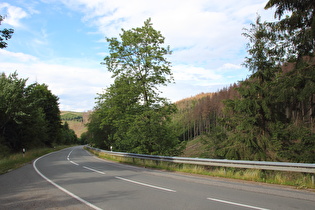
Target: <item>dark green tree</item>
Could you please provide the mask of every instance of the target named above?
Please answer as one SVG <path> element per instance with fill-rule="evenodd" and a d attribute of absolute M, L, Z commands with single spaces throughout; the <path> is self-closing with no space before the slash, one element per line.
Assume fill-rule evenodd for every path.
<path fill-rule="evenodd" d="M 14 32 L 14 30 L 12 29 L 5 29 L 7 28 L 0 30 L 0 49 L 5 48 L 7 47 L 7 43 L 6 41 L 10 39 L 11 39 L 12 35 Z M 0 26 L 1 24 L 4 19 L 4 17 L 0 15 Z"/>
<path fill-rule="evenodd" d="M 41 85 L 36 83 L 26 86 L 27 79 L 19 79 L 16 72 L 7 76 L 3 72 L 0 77 L 0 147 L 2 154 L 19 151 L 23 148 L 31 148 L 45 146 L 51 146 L 56 143 L 63 143 L 67 142 L 63 138 L 63 128 L 61 125 L 58 104 L 58 97 L 54 96 L 48 89 L 48 86 L 44 84 Z M 74 142 L 73 137 L 69 142 Z"/>
<path fill-rule="evenodd" d="M 272 85 L 275 77 L 280 71 L 281 60 L 278 53 L 272 51 L 273 47 L 277 45 L 277 41 L 279 40 L 279 36 L 273 32 L 272 27 L 266 22 L 262 23 L 259 16 L 255 24 L 251 24 L 251 28 L 246 30 L 244 34 L 250 41 L 248 45 L 248 52 L 250 56 L 245 59 L 244 66 L 248 68 L 252 73 L 250 77 L 244 81 L 240 82 L 237 89 L 240 95 L 240 99 L 232 99 L 225 101 L 225 112 L 231 117 L 224 119 L 227 135 L 227 139 L 223 140 L 221 147 L 217 152 L 218 156 L 230 159 L 269 160 L 273 158 L 268 156 L 265 152 L 273 148 L 268 139 L 271 135 L 269 128 L 270 122 L 274 121 L 274 102 L 271 95 Z M 222 133 L 222 128 L 218 130 Z"/>
<path fill-rule="evenodd" d="M 55 143 L 59 144 L 61 139 L 61 120 L 58 100 L 59 100 L 57 96 L 53 95 L 46 84 L 39 84 L 35 83 L 31 85 L 30 85 L 28 93 L 29 96 L 36 105 L 37 107 L 41 108 L 44 114 L 45 118 L 48 124 L 47 132 L 49 137 L 45 143 L 46 145 L 50 145 L 50 146 L 54 143 Z"/>
<path fill-rule="evenodd" d="M 170 116 L 174 111 L 175 107 L 171 105 L 166 106 L 157 106 L 153 109 L 148 110 L 139 115 L 137 115 L 128 129 L 126 136 L 132 149 L 131 152 L 136 153 L 141 153 L 159 155 L 173 155 L 178 154 L 178 150 L 177 152 L 179 142 L 176 134 L 174 131 L 175 129 L 172 125 Z"/>
<path fill-rule="evenodd" d="M 6 76 L 3 72 L 0 77 L 0 135 L 1 143 L 3 146 L 3 148 L 9 151 L 13 149 L 13 150 L 17 150 L 20 146 L 19 135 L 19 125 L 22 124 L 23 120 L 27 114 L 26 113 L 25 100 L 24 93 L 24 89 L 26 85 L 26 79 L 19 79 L 16 72 L 8 76 Z"/>
<path fill-rule="evenodd" d="M 103 109 L 97 109 L 90 115 L 89 119 L 89 123 L 87 125 L 88 131 L 82 135 L 83 140 L 87 141 L 90 144 L 95 147 L 109 150 L 112 145 L 112 143 L 110 140 L 110 136 L 115 134 L 111 132 L 111 128 L 113 126 L 106 123 L 107 122 L 102 122 L 102 120 L 107 119 L 107 116 L 102 115 L 101 111 L 102 112 L 106 111 Z"/>
<path fill-rule="evenodd" d="M 288 34 L 289 34 L 289 39 L 291 43 L 291 52 L 296 54 L 297 57 L 300 58 L 305 55 L 314 56 L 315 38 L 315 5 L 313 0 L 269 0 L 265 7 L 267 9 L 274 7 L 276 8 L 275 15 L 276 18 L 279 18 L 279 21 L 275 23 L 279 30 Z M 285 18 L 282 17 L 285 16 Z"/>
<path fill-rule="evenodd" d="M 281 18 L 285 12 L 292 12 L 284 18 L 276 22 L 267 22 L 261 23 L 260 17 L 244 35 L 250 40 L 248 52 L 250 56 L 245 59 L 245 65 L 252 73 L 249 78 L 241 82 L 238 88 L 240 99 L 226 101 L 226 111 L 229 117 L 224 120 L 225 134 L 227 139 L 223 141 L 217 154 L 222 157 L 236 159 L 281 160 L 308 162 L 315 162 L 314 156 L 311 155 L 315 150 L 314 119 L 313 114 L 315 110 L 314 96 L 315 92 L 314 41 L 313 31 L 314 5 L 311 1 L 292 1 L 269 1 L 266 8 L 276 6 L 276 17 Z"/>
<path fill-rule="evenodd" d="M 78 139 L 75 133 L 72 129 L 69 128 L 69 124 L 66 122 L 62 125 L 61 134 L 61 143 L 67 145 L 74 144 L 78 143 Z"/>

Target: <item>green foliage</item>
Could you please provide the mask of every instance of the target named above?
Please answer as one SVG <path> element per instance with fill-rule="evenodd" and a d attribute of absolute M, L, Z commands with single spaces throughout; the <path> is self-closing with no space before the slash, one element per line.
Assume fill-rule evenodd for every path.
<path fill-rule="evenodd" d="M 287 48 L 299 58 L 306 55 L 310 56 L 314 56 L 315 22 L 315 6 L 313 0 L 269 0 L 265 7 L 267 9 L 274 7 L 276 8 L 275 17 L 279 18 L 279 21 L 275 23 L 275 25 L 279 31 L 283 33 L 288 35 L 287 44 Z"/>
<path fill-rule="evenodd" d="M 13 152 L 19 151 L 23 148 L 27 149 L 48 146 L 61 143 L 66 144 L 75 143 L 76 137 L 68 127 L 61 125 L 60 114 L 58 103 L 58 98 L 49 91 L 47 85 L 36 83 L 26 86 L 26 79 L 19 79 L 17 73 L 14 73 L 6 76 L 3 72 L 0 77 L 0 148 L 2 154 L 7 154 Z"/>
<path fill-rule="evenodd" d="M 13 33 L 14 33 L 14 30 L 12 29 L 5 29 L 7 28 L 0 30 L 0 49 L 6 48 L 7 46 L 7 42 L 5 42 L 11 38 Z M 4 19 L 4 17 L 0 15 L 0 26 L 1 24 L 1 23 Z"/>
<path fill-rule="evenodd" d="M 78 141 L 77 137 L 75 133 L 72 129 L 70 129 L 68 124 L 66 121 L 63 126 L 62 124 L 61 131 L 61 140 L 60 144 L 67 145 L 75 144 L 79 142 Z"/>
<path fill-rule="evenodd" d="M 47 134 L 49 137 L 45 143 L 44 141 L 45 144 L 50 146 L 54 143 L 55 143 L 59 144 L 61 139 L 61 134 L 60 130 L 61 126 L 60 112 L 59 108 L 58 97 L 54 95 L 48 90 L 48 86 L 44 84 L 40 85 L 41 84 L 34 83 L 29 86 L 26 91 L 29 98 L 30 102 L 33 106 L 38 107 L 42 109 L 44 115 L 44 119 L 47 123 Z"/>
<path fill-rule="evenodd" d="M 173 129 L 170 124 L 170 120 L 169 116 L 173 111 L 171 105 L 170 106 L 158 107 L 154 109 L 143 112 L 141 115 L 137 115 L 133 122 L 130 126 L 127 133 L 127 138 L 130 142 L 132 148 L 131 152 L 136 153 L 155 154 L 159 154 L 168 155 L 175 154 L 178 143 L 177 137 L 174 132 L 172 132 Z"/>
<path fill-rule="evenodd" d="M 83 118 L 82 113 L 70 112 L 62 114 L 61 115 L 61 120 L 68 121 L 77 121 L 82 122 L 83 120 Z"/>
<path fill-rule="evenodd" d="M 108 38 L 110 55 L 104 58 L 104 63 L 115 79 L 114 83 L 108 88 L 104 94 L 100 94 L 94 112 L 90 117 L 90 121 L 88 125 L 88 131 L 85 135 L 90 139 L 90 143 L 98 147 L 108 149 L 112 146 L 114 150 L 150 154 L 175 154 L 178 141 L 173 131 L 170 121 L 170 116 L 175 110 L 174 106 L 168 103 L 166 99 L 159 97 L 158 86 L 167 84 L 172 81 L 172 74 L 170 70 L 170 63 L 166 60 L 165 56 L 170 54 L 169 47 L 163 47 L 164 39 L 160 32 L 153 29 L 152 24 L 149 18 L 141 28 L 134 28 L 130 30 L 122 30 L 121 41 L 116 38 Z"/>
<path fill-rule="evenodd" d="M 151 104 L 159 101 L 158 94 L 156 91 L 158 85 L 165 85 L 173 80 L 170 68 L 170 62 L 166 60 L 165 56 L 172 53 L 171 52 L 168 47 L 161 46 L 164 42 L 164 38 L 159 31 L 156 31 L 152 26 L 151 19 L 149 19 L 144 22 L 144 26 L 140 28 L 135 28 L 126 31 L 122 29 L 123 34 L 120 34 L 121 42 L 116 38 L 108 38 L 110 55 L 104 58 L 104 63 L 110 72 L 112 72 L 114 77 L 120 80 L 122 78 L 127 78 L 135 85 L 137 90 L 141 92 L 139 96 L 143 100 L 144 104 Z"/>
<path fill-rule="evenodd" d="M 249 56 L 245 58 L 244 66 L 250 70 L 251 74 L 245 81 L 241 81 L 234 89 L 239 93 L 233 98 L 228 96 L 228 92 L 217 93 L 225 105 L 218 109 L 213 107 L 218 107 L 214 97 L 208 99 L 208 107 L 205 105 L 201 106 L 206 99 L 191 103 L 193 110 L 183 115 L 182 119 L 193 118 L 194 122 L 187 126 L 182 122 L 183 127 L 193 128 L 192 137 L 209 124 L 209 130 L 205 129 L 208 137 L 205 141 L 209 148 L 209 157 L 218 158 L 254 160 L 289 161 L 314 163 L 315 143 L 315 63 L 314 51 L 315 45 L 315 29 L 314 6 L 313 1 L 298 1 L 270 0 L 265 8 L 276 7 L 276 17 L 280 17 L 278 22 L 264 22 L 258 17 L 256 23 L 251 24 L 250 28 L 245 30 L 244 36 L 249 39 L 248 50 Z M 283 14 L 288 14 L 284 19 Z"/>

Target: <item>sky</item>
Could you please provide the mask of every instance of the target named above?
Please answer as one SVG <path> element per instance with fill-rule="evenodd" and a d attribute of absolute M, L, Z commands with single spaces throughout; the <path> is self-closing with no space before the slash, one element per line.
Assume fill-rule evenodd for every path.
<path fill-rule="evenodd" d="M 0 71 L 8 75 L 16 71 L 20 78 L 28 78 L 29 84 L 36 82 L 47 84 L 52 93 L 59 97 L 60 110 L 67 111 L 85 111 L 92 110 L 95 105 L 97 94 L 102 92 L 114 82 L 105 65 L 100 64 L 108 53 L 108 44 L 105 37 L 119 37 L 122 28 L 126 30 L 143 26 L 146 19 L 151 18 L 154 29 L 160 31 L 165 38 L 165 46 L 169 45 L 173 53 L 167 58 L 172 64 L 171 69 L 176 83 L 163 87 L 159 87 L 162 96 L 173 102 L 202 93 L 215 92 L 224 87 L 247 78 L 250 73 L 242 64 L 247 54 L 246 44 L 249 42 L 242 36 L 243 28 L 249 28 L 251 23 L 255 22 L 258 13 L 265 20 L 272 20 L 274 11 L 263 9 L 268 0 L 161 0 L 157 1 L 145 0 L 0 0 L 0 15 L 5 16 L 5 19 L 0 26 L 0 31 L 4 28 L 14 28 L 14 34 L 8 42 L 8 47 L 0 50 Z"/>

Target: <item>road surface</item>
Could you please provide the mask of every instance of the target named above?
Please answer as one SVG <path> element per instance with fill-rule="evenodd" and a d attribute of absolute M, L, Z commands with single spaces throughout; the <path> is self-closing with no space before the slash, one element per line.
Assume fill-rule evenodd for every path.
<path fill-rule="evenodd" d="M 49 192 L 46 196 L 38 193 L 33 196 L 46 197 L 41 202 L 50 201 L 52 204 L 46 204 L 47 208 L 84 209 L 138 209 L 148 209 L 152 210 L 159 209 L 172 209 L 176 210 L 193 209 L 256 209 L 260 210 L 267 209 L 315 209 L 315 193 L 301 190 L 297 190 L 287 187 L 281 187 L 247 182 L 235 181 L 197 176 L 192 176 L 176 173 L 166 172 L 131 166 L 115 163 L 97 158 L 86 151 L 81 146 L 66 149 L 44 156 L 34 161 L 33 166 L 36 172 L 36 179 L 41 179 L 41 185 L 44 185 L 43 180 L 50 186 L 44 186 L 50 190 L 53 196 L 49 200 Z M 4 193 L 0 189 L 0 202 L 6 204 L 2 207 L 15 207 L 8 200 L 8 195 Z M 1 189 L 3 182 L 3 174 L 0 178 Z M 33 191 L 32 186 L 25 190 Z M 20 200 L 22 209 L 24 200 Z M 10 191 L 10 186 L 4 187 Z M 35 207 L 40 204 L 36 202 Z M 55 204 L 52 202 L 55 198 Z"/>

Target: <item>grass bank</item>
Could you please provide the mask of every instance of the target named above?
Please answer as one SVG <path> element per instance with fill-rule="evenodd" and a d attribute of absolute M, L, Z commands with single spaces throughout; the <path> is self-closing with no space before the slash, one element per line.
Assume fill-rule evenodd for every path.
<path fill-rule="evenodd" d="M 237 179 L 249 181 L 259 182 L 292 186 L 296 187 L 298 189 L 315 189 L 315 187 L 312 181 L 312 174 L 293 172 L 272 171 L 253 169 L 244 169 L 234 168 L 216 167 L 204 166 L 185 164 L 180 164 L 168 162 L 133 158 L 122 157 L 110 155 L 105 153 L 92 150 L 85 148 L 87 150 L 97 156 L 101 158 L 123 163 L 144 167 L 163 170 L 183 172 L 193 174 L 197 174 L 218 177 Z"/>
<path fill-rule="evenodd" d="M 6 157 L 0 159 L 0 174 L 3 174 L 15 169 L 16 169 L 28 163 L 29 163 L 39 157 L 49 153 L 52 152 L 60 150 L 71 146 L 68 145 L 66 146 L 57 146 L 54 148 L 41 148 L 29 150 L 26 151 L 24 155 L 22 153 L 13 154 Z"/>

